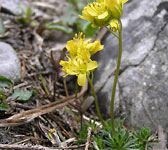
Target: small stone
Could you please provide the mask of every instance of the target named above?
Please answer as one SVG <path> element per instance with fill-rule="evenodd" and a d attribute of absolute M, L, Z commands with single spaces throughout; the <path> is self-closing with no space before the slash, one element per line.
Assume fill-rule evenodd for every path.
<path fill-rule="evenodd" d="M 14 82 L 16 82 L 20 80 L 21 78 L 21 65 L 19 59 L 18 59 L 16 51 L 8 44 L 3 42 L 0 42 L 0 76 L 3 76 L 8 78 Z"/>
<path fill-rule="evenodd" d="M 2 8 L 14 15 L 21 15 L 22 13 L 21 8 L 26 8 L 26 1 L 24 0 L 2 0 Z"/>

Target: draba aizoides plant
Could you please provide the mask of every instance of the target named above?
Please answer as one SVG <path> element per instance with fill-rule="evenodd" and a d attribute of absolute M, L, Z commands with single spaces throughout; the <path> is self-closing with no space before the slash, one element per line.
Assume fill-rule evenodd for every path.
<path fill-rule="evenodd" d="M 114 100 L 116 91 L 116 87 L 118 78 L 120 65 L 121 61 L 122 51 L 122 23 L 120 17 L 122 16 L 123 12 L 123 5 L 129 0 L 96 0 L 96 2 L 90 3 L 84 8 L 82 12 L 82 16 L 79 17 L 86 20 L 89 20 L 92 24 L 93 27 L 105 27 L 119 40 L 118 57 L 117 65 L 115 75 L 112 91 L 111 101 L 110 110 L 111 119 L 113 132 L 115 133 L 114 124 Z M 118 35 L 114 32 L 117 32 L 118 30 Z"/>
<path fill-rule="evenodd" d="M 122 23 L 120 18 L 123 12 L 123 5 L 129 0 L 97 0 L 94 2 L 90 3 L 83 9 L 81 18 L 90 21 L 93 27 L 97 27 L 99 28 L 104 27 L 117 38 L 119 42 L 118 51 L 118 57 L 112 91 L 110 109 L 111 120 L 104 121 L 101 115 L 96 94 L 94 89 L 93 82 L 93 72 L 98 66 L 96 61 L 91 60 L 91 56 L 105 47 L 99 43 L 100 41 L 91 42 L 91 40 L 85 40 L 85 37 L 83 33 L 76 34 L 73 40 L 68 41 L 66 48 L 68 52 L 66 61 L 60 61 L 60 65 L 63 66 L 63 70 L 66 74 L 64 77 L 68 75 L 77 75 L 77 82 L 79 86 L 83 86 L 86 84 L 86 80 L 88 80 L 95 102 L 97 114 L 103 126 L 102 130 L 98 131 L 97 133 L 93 133 L 91 139 L 97 144 L 97 148 L 105 150 L 112 150 L 110 149 L 119 150 L 140 150 L 145 148 L 150 148 L 152 143 L 156 141 L 156 136 L 151 135 L 148 129 L 141 129 L 140 131 L 136 132 L 131 131 L 123 127 L 123 122 L 119 120 L 114 122 L 114 102 L 116 90 L 116 86 L 118 78 L 121 60 L 122 52 Z M 85 141 L 86 137 L 86 131 L 87 127 L 85 125 L 83 130 L 80 131 L 79 141 Z"/>
<path fill-rule="evenodd" d="M 82 12 L 82 16 L 79 17 L 83 19 L 90 21 L 93 27 L 105 27 L 119 40 L 118 57 L 117 65 L 115 75 L 112 91 L 111 103 L 110 108 L 111 121 L 112 129 L 113 133 L 115 133 L 114 124 L 114 101 L 119 71 L 121 61 L 122 51 L 122 23 L 120 17 L 122 16 L 123 10 L 123 5 L 129 0 L 97 0 L 94 2 L 90 3 L 85 7 L 84 8 Z M 68 42 L 66 47 L 69 53 L 67 56 L 67 61 L 61 61 L 60 63 L 63 67 L 63 72 L 65 72 L 67 76 L 68 75 L 76 75 L 77 77 L 77 81 L 80 86 L 84 86 L 87 78 L 89 83 L 91 90 L 95 100 L 96 108 L 98 116 L 103 126 L 105 127 L 104 121 L 102 117 L 99 109 L 97 97 L 94 89 L 93 82 L 93 70 L 98 67 L 98 65 L 96 61 L 91 61 L 91 56 L 97 52 L 103 49 L 103 45 L 100 44 L 100 41 L 96 41 L 92 43 L 91 43 L 90 39 L 85 41 L 84 35 L 81 33 L 77 34 L 79 35 L 76 34 L 73 40 L 69 41 Z M 118 32 L 118 35 L 115 33 Z"/>

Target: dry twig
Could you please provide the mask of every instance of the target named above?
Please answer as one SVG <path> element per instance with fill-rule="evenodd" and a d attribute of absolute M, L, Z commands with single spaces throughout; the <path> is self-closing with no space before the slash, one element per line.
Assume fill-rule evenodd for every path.
<path fill-rule="evenodd" d="M 75 146 L 67 147 L 62 147 L 52 148 L 46 147 L 39 145 L 34 145 L 36 146 L 30 145 L 14 145 L 4 144 L 0 144 L 0 149 L 10 149 L 25 150 L 57 150 L 72 149 L 70 150 L 74 149 L 78 149 L 84 147 L 84 145 L 81 145 L 77 146 L 79 145 Z"/>
<path fill-rule="evenodd" d="M 88 127 L 88 133 L 87 140 L 85 148 L 85 150 L 88 150 L 90 144 L 91 132 L 91 127 Z"/>
<path fill-rule="evenodd" d="M 64 98 L 62 98 L 54 102 L 38 107 L 37 108 L 25 111 L 12 116 L 6 119 L 0 119 L 0 127 L 16 126 L 24 124 L 29 122 L 35 118 L 42 115 L 55 111 L 55 110 L 63 107 L 71 103 L 77 99 L 78 99 L 82 96 L 83 96 L 87 89 L 87 84 L 86 84 L 77 95 L 77 98 L 76 95 L 72 95 Z"/>

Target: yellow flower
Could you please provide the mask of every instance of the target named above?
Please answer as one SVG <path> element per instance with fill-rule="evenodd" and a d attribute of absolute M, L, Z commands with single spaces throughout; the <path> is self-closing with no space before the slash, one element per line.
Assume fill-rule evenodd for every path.
<path fill-rule="evenodd" d="M 82 32 L 78 34 L 75 34 L 75 37 L 71 40 L 67 42 L 67 46 L 66 47 L 69 53 L 69 56 L 72 58 L 77 57 L 75 56 L 80 55 L 84 57 L 86 61 L 86 59 L 90 59 L 90 56 L 103 49 L 104 47 L 105 46 L 101 45 L 100 41 L 97 40 L 92 43 L 91 44 L 91 40 L 85 40 L 85 37 Z"/>
<path fill-rule="evenodd" d="M 120 19 L 120 15 L 121 17 L 123 12 L 123 7 L 124 3 L 125 3 L 129 0 L 104 0 L 106 6 L 110 9 L 112 13 L 112 17 L 118 19 Z"/>
<path fill-rule="evenodd" d="M 70 57 L 72 57 L 72 58 L 77 56 L 79 52 L 80 54 L 81 52 L 84 48 L 86 43 L 85 40 L 85 38 L 82 32 L 78 34 L 75 34 L 75 37 L 73 38 L 74 39 L 67 42 L 67 46 L 66 47 L 69 53 Z"/>
<path fill-rule="evenodd" d="M 91 25 L 94 26 L 101 27 L 110 25 L 111 29 L 116 32 L 118 29 L 119 31 L 119 25 L 117 20 L 119 20 L 122 15 L 123 11 L 123 5 L 129 0 L 97 0 L 96 2 L 90 3 L 84 8 L 82 12 L 82 16 L 79 17 L 81 18 L 89 21 L 93 24 Z"/>
<path fill-rule="evenodd" d="M 95 26 L 100 27 L 109 25 L 108 24 L 108 22 L 111 16 L 110 10 L 107 9 L 103 0 L 97 0 L 97 2 L 90 3 L 84 8 L 82 12 L 82 16 L 79 17 L 85 20 L 87 20 L 91 22 L 93 27 L 97 27 Z"/>
<path fill-rule="evenodd" d="M 85 62 L 86 61 L 81 58 L 82 57 L 77 56 L 76 58 L 72 59 L 68 57 L 68 61 L 60 61 L 60 65 L 64 66 L 63 67 L 63 72 L 68 73 L 64 76 L 71 75 L 76 75 L 77 77 L 77 79 L 78 85 L 83 86 L 86 84 L 86 77 L 88 73 L 92 70 L 93 70 L 98 67 L 97 62 L 95 61 L 89 60 L 91 61 Z"/>
<path fill-rule="evenodd" d="M 109 22 L 111 30 L 114 32 L 115 32 L 120 29 L 120 27 L 117 19 L 113 19 Z"/>
<path fill-rule="evenodd" d="M 98 41 L 94 41 L 93 43 L 88 43 L 87 48 L 89 51 L 91 55 L 92 55 L 101 50 L 104 48 L 104 45 L 101 45 L 100 41 L 96 40 Z"/>
<path fill-rule="evenodd" d="M 60 65 L 64 67 L 62 69 L 66 74 L 64 77 L 68 75 L 76 75 L 77 77 L 77 81 L 80 86 L 84 86 L 86 82 L 86 78 L 87 74 L 89 74 L 90 71 L 93 70 L 98 67 L 97 62 L 90 59 L 91 55 L 95 54 L 98 51 L 102 50 L 104 47 L 98 40 L 92 43 L 91 40 L 85 40 L 85 35 L 84 37 L 83 33 L 79 33 L 74 35 L 76 36 L 71 40 L 67 42 L 67 46 L 66 47 L 69 53 L 68 53 L 67 57 L 68 61 L 60 61 Z"/>

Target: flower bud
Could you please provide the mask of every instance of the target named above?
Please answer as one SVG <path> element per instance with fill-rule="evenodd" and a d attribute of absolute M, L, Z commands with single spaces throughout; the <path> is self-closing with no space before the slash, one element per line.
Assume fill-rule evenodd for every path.
<path fill-rule="evenodd" d="M 120 27 L 117 19 L 113 19 L 109 22 L 111 30 L 114 32 L 115 32 L 120 29 Z"/>

